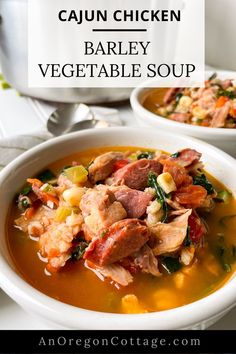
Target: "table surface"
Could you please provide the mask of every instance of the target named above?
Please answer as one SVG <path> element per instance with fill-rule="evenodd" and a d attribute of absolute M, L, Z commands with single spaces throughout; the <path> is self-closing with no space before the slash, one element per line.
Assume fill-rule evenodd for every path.
<path fill-rule="evenodd" d="M 39 130 L 44 128 L 48 116 L 54 109 L 54 106 L 45 104 L 41 105 L 38 101 L 18 96 L 14 90 L 7 90 L 5 91 L 0 91 L 0 106 L 1 110 L 0 121 L 0 138 L 9 137 L 18 134 L 24 134 Z M 49 326 L 28 314 L 22 309 L 1 290 L 0 291 L 0 329 L 18 329 L 22 330 L 27 329 L 49 329 Z M 236 308 L 229 312 L 226 316 L 213 326 L 210 329 L 232 329 L 236 330 Z M 136 122 L 129 106 L 119 109 L 120 117 L 126 126 L 136 125 Z"/>

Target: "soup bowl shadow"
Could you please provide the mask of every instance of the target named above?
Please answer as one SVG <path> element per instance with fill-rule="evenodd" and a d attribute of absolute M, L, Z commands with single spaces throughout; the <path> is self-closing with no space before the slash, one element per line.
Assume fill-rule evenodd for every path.
<path fill-rule="evenodd" d="M 69 134 L 46 142 L 28 151 L 9 164 L 0 174 L 0 208 L 1 212 L 0 227 L 0 286 L 9 296 L 28 312 L 46 322 L 54 329 L 58 328 L 71 329 L 89 329 L 93 330 L 104 329 L 141 329 L 205 329 L 214 323 L 230 310 L 236 303 L 236 278 L 232 277 L 221 289 L 206 297 L 187 305 L 170 310 L 136 315 L 105 313 L 87 310 L 69 305 L 49 297 L 34 288 L 23 279 L 17 272 L 9 253 L 6 237 L 7 218 L 9 209 L 14 197 L 21 187 L 28 176 L 32 176 L 56 160 L 89 148 L 107 146 L 139 146 L 164 150 L 172 153 L 187 147 L 195 149 L 203 153 L 203 160 L 207 171 L 223 183 L 236 195 L 236 164 L 234 159 L 216 148 L 196 139 L 153 130 L 145 128 L 129 128 L 115 128 L 92 130 Z"/>
<path fill-rule="evenodd" d="M 130 100 L 132 108 L 139 125 L 149 127 L 156 128 L 156 130 L 167 130 L 167 131 L 183 135 L 191 136 L 205 141 L 219 148 L 235 157 L 236 157 L 236 129 L 203 127 L 204 126 L 196 126 L 184 123 L 177 122 L 158 115 L 150 111 L 143 106 L 143 103 L 148 94 L 154 88 L 148 88 L 147 85 L 151 83 L 152 87 L 155 87 L 155 80 L 150 81 L 146 81 L 132 91 Z M 220 79 L 236 79 L 236 72 L 228 71 L 216 71 L 217 75 Z M 208 78 L 212 75 L 212 71 L 206 71 L 206 78 Z"/>

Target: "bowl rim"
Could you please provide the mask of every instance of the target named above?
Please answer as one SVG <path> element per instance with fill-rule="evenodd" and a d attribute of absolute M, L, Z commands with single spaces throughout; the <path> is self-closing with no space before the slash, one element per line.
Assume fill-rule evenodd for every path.
<path fill-rule="evenodd" d="M 172 329 L 173 320 L 178 323 L 178 328 L 189 326 L 216 316 L 233 307 L 236 301 L 236 277 L 230 280 L 217 290 L 211 294 L 192 303 L 168 310 L 143 314 L 118 314 L 94 311 L 85 309 L 64 303 L 57 300 L 46 295 L 32 286 L 13 270 L 0 251 L 0 285 L 5 292 L 13 298 L 17 303 L 16 297 L 21 305 L 27 303 L 30 308 L 34 308 L 34 312 L 39 314 L 43 317 L 65 326 L 66 324 L 70 328 L 69 323 L 76 327 L 81 320 L 81 318 L 91 326 L 91 321 L 96 328 L 106 321 L 118 321 L 119 325 L 133 326 L 134 320 L 141 321 L 143 327 L 151 325 L 154 330 L 158 319 L 164 325 L 163 329 Z M 116 127 L 114 128 L 94 130 L 86 130 L 51 139 L 30 149 L 18 157 L 3 169 L 0 173 L 0 187 L 2 182 L 15 168 L 26 160 L 37 154 L 43 150 L 47 150 L 57 145 L 65 143 L 71 139 L 78 138 L 82 136 L 93 136 L 114 133 L 118 134 L 123 132 L 125 128 L 131 135 L 141 131 L 146 133 L 163 134 L 163 131 L 159 133 L 154 131 L 149 128 L 127 127 Z M 236 170 L 235 159 L 217 148 L 199 140 L 191 137 L 183 136 L 168 132 L 164 132 L 167 138 L 179 138 L 190 143 L 193 141 L 201 145 L 204 152 L 204 146 L 216 154 L 221 156 L 222 161 L 229 164 Z M 65 313 L 65 317 L 61 318 L 61 312 Z M 0 221 L 5 224 L 6 220 Z"/>
<path fill-rule="evenodd" d="M 144 120 L 145 119 L 149 119 L 153 123 L 157 125 L 159 124 L 167 129 L 170 128 L 181 129 L 185 133 L 190 135 L 195 133 L 201 135 L 208 134 L 214 136 L 236 136 L 236 129 L 232 128 L 216 128 L 197 126 L 189 124 L 173 121 L 154 113 L 143 107 L 140 101 L 140 99 L 144 91 L 151 90 L 156 87 L 147 87 L 146 85 L 152 82 L 152 85 L 156 80 L 147 80 L 134 88 L 131 94 L 130 99 L 131 106 L 134 112 L 139 112 L 141 116 L 140 119 Z M 219 75 L 234 75 L 236 81 L 236 72 L 232 71 L 222 70 L 208 70 L 204 72 L 206 76 L 211 75 L 212 71 L 217 73 Z"/>

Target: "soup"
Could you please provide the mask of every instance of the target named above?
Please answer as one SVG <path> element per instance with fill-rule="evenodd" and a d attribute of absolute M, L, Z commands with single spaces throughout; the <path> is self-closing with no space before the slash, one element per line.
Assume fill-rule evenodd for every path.
<path fill-rule="evenodd" d="M 188 149 L 169 155 L 164 152 L 131 147 L 105 147 L 81 152 L 54 163 L 35 178 L 30 178 L 13 204 L 9 214 L 7 229 L 7 237 L 9 250 L 17 272 L 32 286 L 51 297 L 68 304 L 91 310 L 115 313 L 141 313 L 159 311 L 177 307 L 190 303 L 210 294 L 222 286 L 233 275 L 236 252 L 235 236 L 236 222 L 236 202 L 228 190 L 218 181 L 202 170 L 201 155 L 194 150 Z"/>
<path fill-rule="evenodd" d="M 159 88 L 150 90 L 144 98 L 143 101 L 143 106 L 150 111 L 156 114 L 177 122 L 206 127 L 219 128 L 236 128 L 236 82 L 230 79 L 224 80 L 218 79 L 214 73 L 205 83 L 205 88 L 175 88 L 165 89 Z"/>

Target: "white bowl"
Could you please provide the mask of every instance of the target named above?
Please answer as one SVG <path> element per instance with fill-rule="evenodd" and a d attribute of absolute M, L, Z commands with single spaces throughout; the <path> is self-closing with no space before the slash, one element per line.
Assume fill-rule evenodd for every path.
<path fill-rule="evenodd" d="M 60 137 L 42 144 L 28 151 L 7 166 L 0 174 L 0 208 L 1 212 L 0 229 L 0 285 L 4 291 L 28 312 L 51 324 L 52 328 L 82 329 L 198 329 L 206 328 L 215 322 L 234 306 L 236 299 L 236 278 L 232 278 L 226 285 L 214 293 L 200 300 L 185 306 L 170 310 L 146 314 L 128 315 L 104 313 L 86 310 L 68 305 L 51 298 L 45 295 L 31 286 L 16 273 L 8 251 L 5 235 L 6 220 L 9 208 L 15 195 L 22 185 L 27 177 L 33 175 L 54 161 L 76 152 L 92 147 L 122 145 L 139 146 L 162 149 L 173 153 L 182 148 L 191 147 L 203 153 L 203 159 L 207 170 L 226 185 L 236 195 L 236 164 L 234 159 L 221 151 L 205 143 L 191 138 L 144 128 L 129 128 L 114 128 L 85 131 Z"/>
<path fill-rule="evenodd" d="M 145 94 L 153 88 L 147 88 L 147 82 L 145 82 L 133 90 L 130 99 L 132 108 L 139 123 L 144 126 L 147 126 L 163 130 L 167 130 L 178 134 L 182 134 L 195 137 L 203 140 L 211 144 L 220 148 L 224 151 L 236 157 L 236 129 L 215 128 L 195 126 L 170 120 L 155 114 L 149 111 L 142 106 L 142 100 Z M 216 71 L 219 78 L 224 79 L 231 78 L 236 80 L 236 72 L 228 71 Z M 209 72 L 206 72 L 206 78 L 209 78 L 213 71 Z M 154 83 L 156 81 L 151 81 Z"/>

